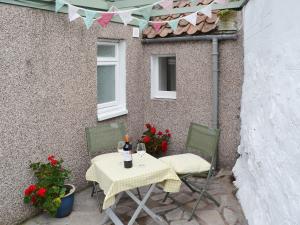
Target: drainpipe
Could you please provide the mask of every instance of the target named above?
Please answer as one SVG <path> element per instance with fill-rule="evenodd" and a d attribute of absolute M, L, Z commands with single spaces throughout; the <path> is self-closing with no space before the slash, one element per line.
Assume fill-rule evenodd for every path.
<path fill-rule="evenodd" d="M 213 82 L 212 87 L 212 100 L 213 98 L 212 105 L 213 103 L 212 112 L 212 127 L 214 128 L 218 128 L 218 121 L 219 101 L 218 94 L 219 86 L 219 57 L 218 40 L 217 38 L 213 38 L 212 41 L 212 78 Z"/>
<path fill-rule="evenodd" d="M 219 93 L 219 52 L 218 45 L 219 41 L 224 40 L 237 40 L 238 36 L 237 34 L 222 34 L 218 35 L 211 35 L 189 36 L 176 37 L 166 38 L 144 39 L 142 39 L 142 43 L 144 44 L 167 43 L 187 41 L 212 41 L 212 82 L 213 80 L 212 89 L 212 121 L 211 123 L 213 128 L 218 128 L 219 122 L 218 124 L 219 102 L 219 97 L 218 99 Z"/>

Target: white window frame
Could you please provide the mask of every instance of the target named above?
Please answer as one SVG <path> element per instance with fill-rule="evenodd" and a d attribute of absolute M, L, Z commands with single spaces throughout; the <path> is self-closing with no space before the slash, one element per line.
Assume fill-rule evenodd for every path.
<path fill-rule="evenodd" d="M 152 55 L 151 58 L 151 99 L 176 99 L 176 91 L 163 91 L 159 90 L 159 58 L 162 57 L 176 57 L 176 55 L 174 54 L 169 54 L 167 55 Z"/>
<path fill-rule="evenodd" d="M 126 55 L 125 50 L 126 52 L 126 46 L 125 41 L 102 40 L 97 42 L 97 46 L 100 45 L 106 45 L 115 46 L 115 57 L 97 57 L 97 66 L 106 65 L 114 65 L 116 70 L 115 71 L 115 100 L 111 102 L 101 103 L 97 103 L 97 115 L 98 121 L 101 121 L 119 116 L 127 114 L 128 112 L 126 105 Z"/>

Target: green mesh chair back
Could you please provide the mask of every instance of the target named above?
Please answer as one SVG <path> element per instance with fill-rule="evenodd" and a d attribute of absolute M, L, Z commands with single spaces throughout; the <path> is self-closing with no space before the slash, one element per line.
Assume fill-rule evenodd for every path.
<path fill-rule="evenodd" d="M 216 155 L 219 137 L 220 132 L 219 129 L 208 128 L 207 126 L 200 125 L 195 123 L 191 123 L 190 126 L 189 130 L 186 144 L 186 148 L 196 150 L 201 154 L 199 155 L 207 159 L 212 160 Z"/>
<path fill-rule="evenodd" d="M 87 144 L 88 152 L 90 156 L 91 157 L 95 156 L 101 153 L 105 153 L 114 151 L 118 151 L 117 150 L 118 141 L 122 141 L 124 136 L 126 133 L 125 125 L 122 123 L 110 123 L 108 124 L 102 124 L 98 126 L 85 129 L 86 135 Z"/>

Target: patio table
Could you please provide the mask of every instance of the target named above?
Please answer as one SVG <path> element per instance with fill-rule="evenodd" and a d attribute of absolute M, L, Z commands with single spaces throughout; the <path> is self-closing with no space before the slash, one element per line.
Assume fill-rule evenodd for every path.
<path fill-rule="evenodd" d="M 109 217 L 116 225 L 123 224 L 114 212 L 113 210 L 124 192 L 130 196 L 138 205 L 138 206 L 131 219 L 128 224 L 130 225 L 134 223 L 138 215 L 142 209 L 154 219 L 157 223 L 162 224 L 162 219 L 149 209 L 145 204 L 154 188 L 159 182 L 165 192 L 178 192 L 180 189 L 181 181 L 172 168 L 168 165 L 146 153 L 142 156 L 133 153 L 133 167 L 129 169 L 125 169 L 123 165 L 123 156 L 119 153 L 109 153 L 107 154 L 99 155 L 91 160 L 91 165 L 86 174 L 86 179 L 89 181 L 93 181 L 97 182 L 102 190 L 104 191 L 105 197 L 103 204 L 103 209 L 105 209 L 106 216 L 102 222 L 102 223 L 106 223 Z M 148 185 L 150 185 L 149 189 L 142 200 L 140 200 L 129 190 Z M 115 196 L 119 194 L 117 198 Z"/>

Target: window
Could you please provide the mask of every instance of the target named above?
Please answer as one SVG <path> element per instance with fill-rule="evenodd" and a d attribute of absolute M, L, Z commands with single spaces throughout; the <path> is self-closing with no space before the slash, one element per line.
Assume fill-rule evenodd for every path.
<path fill-rule="evenodd" d="M 109 41 L 103 41 L 98 43 L 97 44 L 97 116 L 99 121 L 111 118 L 122 115 L 129 113 L 126 108 L 126 89 L 125 50 L 125 42 L 123 41 L 117 42 Z"/>
<path fill-rule="evenodd" d="M 169 56 L 152 56 L 151 61 L 151 98 L 161 98 L 176 99 L 176 58 L 177 57 L 168 55 Z"/>

